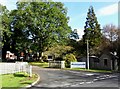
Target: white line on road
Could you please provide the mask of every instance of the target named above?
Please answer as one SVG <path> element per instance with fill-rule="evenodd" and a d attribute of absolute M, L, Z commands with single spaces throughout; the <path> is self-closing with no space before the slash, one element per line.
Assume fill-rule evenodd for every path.
<path fill-rule="evenodd" d="M 86 82 L 82 82 L 79 84 L 84 84 Z"/>
<path fill-rule="evenodd" d="M 93 81 L 89 81 L 91 82 L 85 82 L 88 84 L 93 83 Z"/>
<path fill-rule="evenodd" d="M 93 81 L 97 81 L 99 79 L 93 79 Z"/>
<path fill-rule="evenodd" d="M 95 75 L 93 74 L 85 74 L 89 76 Z"/>
<path fill-rule="evenodd" d="M 99 78 L 103 80 L 104 79 L 106 78 Z"/>

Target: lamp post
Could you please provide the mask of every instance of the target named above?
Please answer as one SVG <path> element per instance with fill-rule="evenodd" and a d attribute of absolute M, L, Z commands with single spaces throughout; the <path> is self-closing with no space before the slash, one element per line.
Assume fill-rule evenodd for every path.
<path fill-rule="evenodd" d="M 89 71 L 89 44 L 87 39 L 87 68 Z"/>

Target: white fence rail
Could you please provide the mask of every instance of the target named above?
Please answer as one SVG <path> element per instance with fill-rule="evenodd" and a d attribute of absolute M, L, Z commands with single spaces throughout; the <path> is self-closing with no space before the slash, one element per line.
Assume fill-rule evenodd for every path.
<path fill-rule="evenodd" d="M 32 66 L 31 66 L 26 62 L 18 62 L 14 63 L 0 63 L 0 74 L 6 74 L 20 72 L 26 72 L 30 74 L 31 77 L 32 73 Z"/>
<path fill-rule="evenodd" d="M 65 61 L 49 61 L 49 67 L 52 68 L 65 68 Z"/>

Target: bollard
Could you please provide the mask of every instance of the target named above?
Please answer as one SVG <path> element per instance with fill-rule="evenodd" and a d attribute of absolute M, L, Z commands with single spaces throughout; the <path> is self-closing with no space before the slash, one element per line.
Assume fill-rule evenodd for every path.
<path fill-rule="evenodd" d="M 65 68 L 65 61 L 61 61 L 61 68 Z"/>
<path fill-rule="evenodd" d="M 32 66 L 30 66 L 29 74 L 30 72 L 29 76 L 30 75 L 31 78 L 32 76 Z"/>

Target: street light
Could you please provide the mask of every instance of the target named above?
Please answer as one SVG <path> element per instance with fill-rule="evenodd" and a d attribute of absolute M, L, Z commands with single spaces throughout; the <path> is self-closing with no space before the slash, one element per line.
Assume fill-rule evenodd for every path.
<path fill-rule="evenodd" d="M 89 71 L 89 44 L 87 39 L 87 68 Z"/>

